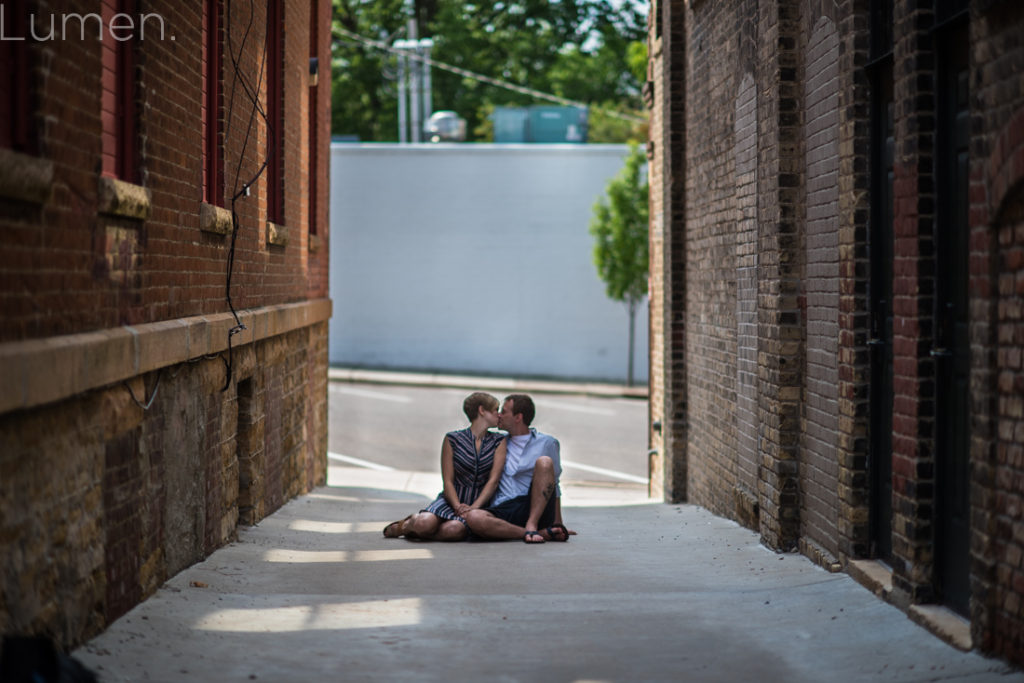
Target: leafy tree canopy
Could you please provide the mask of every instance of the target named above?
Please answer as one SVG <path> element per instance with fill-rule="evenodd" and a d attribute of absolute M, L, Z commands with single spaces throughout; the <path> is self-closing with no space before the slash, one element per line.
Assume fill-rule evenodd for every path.
<path fill-rule="evenodd" d="M 433 38 L 432 59 L 496 79 L 602 108 L 638 115 L 643 110 L 640 92 L 646 69 L 646 3 L 639 0 L 526 0 L 466 2 L 447 0 L 334 0 L 334 26 L 386 44 L 407 36 L 408 19 L 415 17 L 418 36 Z M 332 132 L 337 135 L 355 135 L 365 141 L 397 140 L 397 59 L 393 54 L 367 46 L 335 30 L 332 71 Z M 486 140 L 491 131 L 486 117 L 497 106 L 525 106 L 547 102 L 434 67 L 431 72 L 434 110 L 451 109 L 467 120 L 469 140 Z M 645 137 L 646 133 L 634 123 L 606 116 L 591 108 L 589 139 L 594 142 L 618 142 Z"/>
<path fill-rule="evenodd" d="M 644 175 L 647 160 L 642 148 L 634 145 L 621 172 L 608 183 L 605 196 L 594 205 L 590 231 L 595 240 L 593 251 L 594 262 L 600 277 L 605 284 L 609 298 L 634 304 L 647 292 L 647 279 L 649 266 L 648 247 L 648 183 Z"/>

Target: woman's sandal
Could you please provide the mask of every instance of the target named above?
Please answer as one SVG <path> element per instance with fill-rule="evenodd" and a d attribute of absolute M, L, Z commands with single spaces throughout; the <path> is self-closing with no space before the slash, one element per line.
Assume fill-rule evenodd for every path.
<path fill-rule="evenodd" d="M 403 524 L 414 515 L 410 515 L 402 520 L 396 521 L 389 524 L 383 529 L 383 534 L 385 538 L 399 538 L 402 534 L 401 529 Z"/>

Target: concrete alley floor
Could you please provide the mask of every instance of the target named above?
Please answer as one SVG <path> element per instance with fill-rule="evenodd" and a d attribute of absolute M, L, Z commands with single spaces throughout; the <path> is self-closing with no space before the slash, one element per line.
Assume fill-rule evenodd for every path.
<path fill-rule="evenodd" d="M 778 555 L 760 545 L 757 535 L 698 507 L 650 502 L 642 485 L 574 485 L 563 490 L 565 523 L 580 533 L 569 542 L 529 546 L 519 542 L 434 544 L 382 538 L 382 526 L 420 508 L 440 490 L 437 474 L 330 467 L 329 485 L 291 502 L 256 526 L 240 530 L 238 540 L 171 579 L 154 595 L 72 654 L 106 681 L 788 681 L 919 681 L 1024 682 L 1024 675 L 1001 662 L 950 647 L 844 574 L 830 574 L 797 554 Z"/>

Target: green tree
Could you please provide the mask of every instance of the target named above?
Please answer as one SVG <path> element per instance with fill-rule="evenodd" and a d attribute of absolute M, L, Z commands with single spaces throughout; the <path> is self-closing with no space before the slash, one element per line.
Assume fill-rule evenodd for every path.
<path fill-rule="evenodd" d="M 629 347 L 627 382 L 632 386 L 636 311 L 642 298 L 646 294 L 649 267 L 648 244 L 648 183 L 646 177 L 646 157 L 640 145 L 633 145 L 621 172 L 608 183 L 605 196 L 594 205 L 590 231 L 595 240 L 593 258 L 599 276 L 606 285 L 606 294 L 613 300 L 627 302 L 629 317 Z"/>
<path fill-rule="evenodd" d="M 640 92 L 641 81 L 632 67 L 638 44 L 645 43 L 647 2 L 635 0 L 614 3 L 609 0 L 524 0 L 468 2 L 445 0 L 334 0 L 334 26 L 386 44 L 407 36 L 408 19 L 415 18 L 418 36 L 434 39 L 432 59 L 520 86 L 570 99 L 636 113 L 643 110 Z M 357 135 L 362 140 L 397 140 L 397 61 L 395 55 L 365 45 L 336 31 L 333 46 L 332 75 L 332 133 Z M 524 106 L 538 102 L 534 98 L 437 68 L 431 72 L 434 109 L 453 109 L 466 119 L 471 141 L 485 139 L 490 129 L 485 119 L 495 106 Z M 634 128 L 620 126 L 616 142 L 638 137 Z"/>

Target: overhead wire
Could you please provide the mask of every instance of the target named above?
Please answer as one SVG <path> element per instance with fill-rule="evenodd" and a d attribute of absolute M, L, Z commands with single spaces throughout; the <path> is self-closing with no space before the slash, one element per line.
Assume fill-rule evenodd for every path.
<path fill-rule="evenodd" d="M 429 57 L 365 37 L 341 27 L 335 27 L 335 31 L 362 44 L 390 53 L 419 61 L 433 67 L 454 73 L 458 75 L 535 98 L 569 106 L 573 106 L 591 109 L 604 115 L 635 123 L 646 123 L 646 119 L 639 116 L 589 104 L 581 101 L 573 100 L 498 79 L 435 60 Z"/>
<path fill-rule="evenodd" d="M 226 267 L 226 300 L 235 322 L 228 332 L 227 358 L 225 358 L 226 376 L 222 392 L 229 388 L 233 374 L 233 337 L 248 328 L 240 320 L 233 303 L 231 289 L 237 241 L 240 225 L 237 207 L 238 200 L 249 195 L 249 189 L 261 176 L 270 162 L 275 149 L 275 131 L 259 99 L 259 84 L 263 82 L 267 53 L 267 33 L 271 30 L 269 19 L 265 24 L 265 36 L 256 85 L 249 84 L 238 63 L 243 53 L 254 23 L 255 9 L 253 0 L 249 0 L 249 19 L 236 57 L 231 37 L 232 33 L 230 23 L 233 13 L 231 0 L 227 0 L 225 16 L 225 30 L 228 50 L 233 70 L 232 83 L 225 132 L 225 141 L 232 119 L 237 84 L 241 84 L 242 89 L 252 104 L 248 117 L 248 122 L 235 172 L 231 202 L 232 232 Z M 239 181 L 242 176 L 242 170 L 257 114 L 263 119 L 268 134 L 267 153 L 255 174 L 240 186 Z"/>

